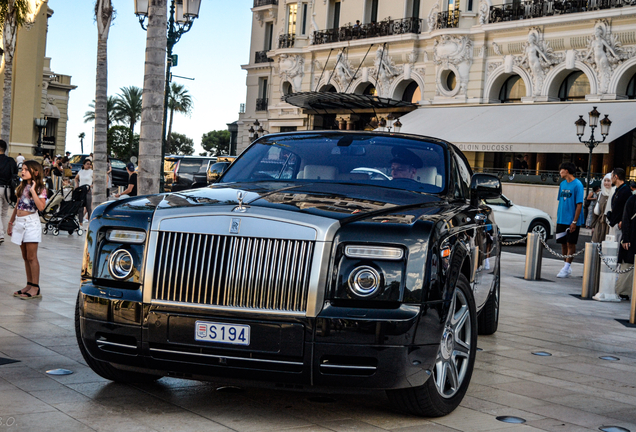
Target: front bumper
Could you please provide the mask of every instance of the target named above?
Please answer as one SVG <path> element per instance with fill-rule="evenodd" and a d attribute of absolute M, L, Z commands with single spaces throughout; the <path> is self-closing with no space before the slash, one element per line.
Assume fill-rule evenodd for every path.
<path fill-rule="evenodd" d="M 88 352 L 92 357 L 116 365 L 186 378 L 222 378 L 255 381 L 281 386 L 299 386 L 344 387 L 374 389 L 393 389 L 420 386 L 429 378 L 438 350 L 438 344 L 416 345 L 411 344 L 422 322 L 430 323 L 436 320 L 421 319 L 420 307 L 388 311 L 376 316 L 358 318 L 332 307 L 325 316 L 287 320 L 270 316 L 238 317 L 229 313 L 211 313 L 158 309 L 141 303 L 141 290 L 125 292 L 122 297 L 114 298 L 111 291 L 84 284 L 80 298 L 80 327 L 82 339 Z M 194 341 L 194 324 L 196 320 L 246 324 L 252 329 L 252 340 L 250 347 L 224 346 Z"/>

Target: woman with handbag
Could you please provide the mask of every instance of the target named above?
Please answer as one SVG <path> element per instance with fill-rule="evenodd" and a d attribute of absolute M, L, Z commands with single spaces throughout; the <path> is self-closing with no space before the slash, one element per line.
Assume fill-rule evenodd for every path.
<path fill-rule="evenodd" d="M 62 163 L 63 173 L 64 177 L 71 178 L 73 177 L 72 172 L 71 165 L 67 156 L 62 157 Z"/>
<path fill-rule="evenodd" d="M 604 178 L 601 185 L 601 190 L 598 196 L 593 212 L 593 216 L 591 224 L 593 231 L 592 238 L 592 242 L 599 243 L 605 240 L 605 238 L 609 231 L 609 225 L 607 224 L 606 213 L 607 207 L 609 207 L 609 200 L 612 189 L 611 173 L 607 173 Z"/>
<path fill-rule="evenodd" d="M 80 223 L 83 223 L 84 217 L 84 211 L 86 208 L 87 217 L 87 221 L 90 217 L 92 212 L 91 204 L 92 204 L 92 192 L 93 175 L 92 162 L 89 158 L 85 159 L 81 171 L 80 169 L 75 177 L 75 187 L 88 186 L 89 188 L 86 197 L 85 205 L 80 209 L 78 214 Z"/>

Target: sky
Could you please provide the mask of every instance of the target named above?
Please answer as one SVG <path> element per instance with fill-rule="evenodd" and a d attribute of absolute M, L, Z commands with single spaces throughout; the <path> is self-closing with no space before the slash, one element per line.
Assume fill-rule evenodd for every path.
<path fill-rule="evenodd" d="M 178 65 L 172 68 L 173 75 L 195 78 L 190 80 L 173 77 L 173 81 L 185 85 L 193 99 L 193 111 L 190 117 L 174 113 L 173 132 L 182 133 L 195 141 L 195 155 L 204 150 L 200 145 L 202 135 L 213 130 L 227 129 L 226 124 L 238 120 L 239 106 L 246 101 L 246 73 L 239 66 L 249 63 L 251 25 L 253 19 L 251 9 L 253 2 L 249 0 L 202 0 L 199 17 L 195 20 L 191 30 L 183 35 L 172 51 L 178 55 Z M 79 133 L 85 132 L 84 151 L 88 153 L 92 146 L 93 122 L 84 123 L 83 117 L 95 97 L 95 77 L 97 42 L 97 29 L 94 17 L 94 0 L 49 0 L 49 7 L 55 11 L 48 23 L 47 56 L 51 58 L 51 68 L 54 73 L 72 76 L 71 84 L 79 86 L 70 93 L 66 148 L 74 154 L 80 152 Z M 135 86 L 143 88 L 146 35 L 134 13 L 133 0 L 112 0 L 116 15 L 111 27 L 108 40 L 108 95 L 117 95 L 122 87 Z M 138 124 L 134 132 L 139 133 Z"/>

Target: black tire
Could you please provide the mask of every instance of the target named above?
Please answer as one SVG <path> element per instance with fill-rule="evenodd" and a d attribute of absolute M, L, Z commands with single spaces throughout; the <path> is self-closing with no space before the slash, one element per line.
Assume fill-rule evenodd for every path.
<path fill-rule="evenodd" d="M 132 372 L 120 370 L 114 367 L 109 363 L 95 359 L 89 354 L 85 347 L 81 336 L 80 317 L 80 306 L 81 292 L 77 298 L 75 310 L 75 330 L 77 342 L 81 353 L 88 366 L 98 375 L 106 379 L 117 382 L 126 383 L 144 383 L 153 382 L 162 377 L 161 376 Z"/>
<path fill-rule="evenodd" d="M 540 221 L 533 221 L 528 230 L 528 233 L 533 233 L 533 232 L 542 234 L 543 235 L 543 240 L 547 240 L 548 235 L 549 237 L 550 230 L 547 223 L 543 221 L 539 220 Z M 546 234 L 544 236 L 543 233 L 544 233 Z"/>
<path fill-rule="evenodd" d="M 496 278 L 496 285 L 478 316 L 478 335 L 492 335 L 497 331 L 498 327 L 500 300 L 500 269 L 498 266 Z"/>
<path fill-rule="evenodd" d="M 477 343 L 477 319 L 474 301 L 467 278 L 460 274 L 453 296 L 445 327 L 435 365 L 429 379 L 420 387 L 392 390 L 387 391 L 388 398 L 397 409 L 410 414 L 427 417 L 440 417 L 451 413 L 461 402 L 467 390 L 473 372 Z M 447 385 L 446 365 L 454 365 L 457 357 L 457 364 L 456 375 L 451 374 L 451 379 L 455 376 L 457 385 L 447 390 Z M 453 329 L 453 321 L 460 321 L 467 314 L 461 328 Z M 451 347 L 442 341 L 448 341 L 448 333 L 453 334 Z M 458 343 L 457 339 L 462 340 L 462 344 Z M 440 381 L 441 389 L 436 383 Z M 460 351 L 464 354 L 456 356 Z"/>

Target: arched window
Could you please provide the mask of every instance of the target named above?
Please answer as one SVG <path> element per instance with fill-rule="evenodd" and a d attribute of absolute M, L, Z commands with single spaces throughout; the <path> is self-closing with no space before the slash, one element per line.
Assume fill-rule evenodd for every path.
<path fill-rule="evenodd" d="M 522 78 L 517 75 L 513 75 L 508 78 L 504 83 L 501 88 L 500 92 L 499 99 L 502 103 L 517 103 L 521 102 L 521 98 L 526 95 L 526 89 L 525 84 Z"/>
<path fill-rule="evenodd" d="M 362 94 L 366 95 L 370 95 L 374 96 L 377 95 L 376 89 L 374 85 L 373 84 L 369 84 L 364 90 Z"/>
<path fill-rule="evenodd" d="M 337 92 L 336 88 L 333 85 L 329 84 L 322 87 L 321 86 L 320 92 Z"/>
<path fill-rule="evenodd" d="M 287 81 L 283 83 L 283 94 L 286 96 L 293 93 L 293 88 L 290 82 Z"/>
<path fill-rule="evenodd" d="M 453 91 L 457 85 L 457 79 L 455 74 L 453 71 L 449 71 L 447 75 L 446 76 L 446 89 L 449 91 Z"/>
<path fill-rule="evenodd" d="M 628 84 L 627 88 L 626 95 L 628 99 L 636 99 L 636 74 L 634 74 L 631 78 Z"/>
<path fill-rule="evenodd" d="M 421 91 L 419 85 L 414 80 L 408 84 L 402 96 L 402 101 L 417 103 L 421 100 Z"/>
<path fill-rule="evenodd" d="M 586 75 L 580 71 L 575 71 L 568 75 L 563 81 L 559 90 L 559 99 L 562 101 L 572 101 L 585 100 L 585 96 L 590 93 L 590 84 Z"/>

